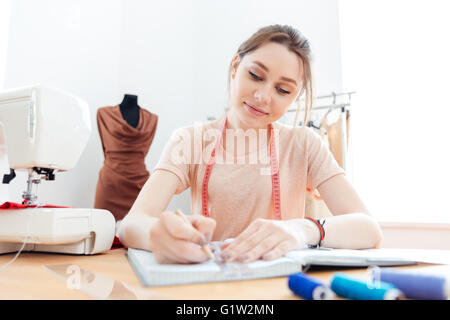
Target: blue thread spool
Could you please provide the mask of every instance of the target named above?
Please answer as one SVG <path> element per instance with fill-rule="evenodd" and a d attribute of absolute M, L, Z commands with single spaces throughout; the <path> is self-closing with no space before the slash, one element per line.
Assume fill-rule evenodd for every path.
<path fill-rule="evenodd" d="M 310 277 L 303 273 L 297 273 L 289 276 L 288 283 L 289 288 L 296 294 L 305 299 L 312 300 L 329 300 L 334 298 L 334 293 L 326 286 L 322 283 Z"/>
<path fill-rule="evenodd" d="M 415 299 L 421 299 L 444 300 L 448 299 L 449 295 L 449 284 L 444 276 L 426 274 L 422 274 L 415 272 L 408 272 L 390 269 L 374 269 L 372 272 L 372 278 L 376 280 L 378 279 L 384 282 L 388 282 L 394 285 L 404 293 L 406 298 Z"/>
<path fill-rule="evenodd" d="M 403 297 L 403 293 L 393 285 L 385 282 L 370 283 L 370 284 L 347 276 L 341 273 L 335 273 L 330 286 L 333 291 L 339 296 L 350 299 L 363 300 L 395 300 Z"/>

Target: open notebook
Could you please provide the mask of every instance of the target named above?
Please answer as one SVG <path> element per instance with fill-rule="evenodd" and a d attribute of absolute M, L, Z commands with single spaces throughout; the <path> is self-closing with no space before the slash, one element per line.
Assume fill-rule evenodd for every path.
<path fill-rule="evenodd" d="M 391 266 L 412 265 L 420 262 L 427 263 L 450 264 L 450 251 L 443 250 L 385 249 L 352 250 L 340 249 L 307 249 L 291 251 L 281 258 L 273 261 L 266 261 L 260 260 L 250 263 L 233 262 L 220 266 L 211 260 L 200 264 L 159 264 L 155 259 L 152 253 L 147 251 L 128 248 L 128 258 L 143 286 L 155 286 L 176 285 L 209 282 L 244 280 L 285 276 L 306 270 L 310 266 L 335 266 L 346 267 Z"/>

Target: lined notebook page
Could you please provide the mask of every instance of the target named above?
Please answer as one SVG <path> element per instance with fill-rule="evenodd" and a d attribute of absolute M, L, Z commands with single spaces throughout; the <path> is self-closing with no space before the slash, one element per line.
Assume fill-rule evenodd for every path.
<path fill-rule="evenodd" d="M 128 248 L 128 258 L 135 272 L 144 286 L 157 286 L 187 284 L 193 283 L 212 282 L 242 280 L 284 276 L 302 271 L 302 266 L 300 262 L 290 258 L 285 257 L 272 261 L 264 261 L 260 260 L 250 263 L 241 263 L 237 262 L 227 263 L 227 269 L 224 270 L 211 260 L 203 263 L 195 264 L 159 264 L 152 253 L 144 250 Z"/>

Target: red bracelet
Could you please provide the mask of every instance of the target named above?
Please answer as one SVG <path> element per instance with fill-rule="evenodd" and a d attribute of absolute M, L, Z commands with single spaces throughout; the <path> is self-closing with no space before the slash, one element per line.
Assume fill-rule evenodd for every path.
<path fill-rule="evenodd" d="M 318 244 L 316 245 L 319 246 L 324 239 L 325 235 L 325 231 L 323 225 L 325 224 L 325 220 L 323 219 L 322 223 L 320 220 L 321 219 L 316 219 L 309 217 L 305 217 L 305 219 L 307 219 L 315 223 L 318 228 L 319 228 L 320 232 L 320 239 Z"/>

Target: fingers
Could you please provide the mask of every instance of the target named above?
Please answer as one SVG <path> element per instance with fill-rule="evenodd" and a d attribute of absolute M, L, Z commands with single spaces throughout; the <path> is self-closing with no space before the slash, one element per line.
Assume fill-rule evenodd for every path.
<path fill-rule="evenodd" d="M 172 237 L 176 239 L 188 241 L 193 242 L 200 245 L 203 245 L 207 243 L 206 239 L 203 233 L 196 229 L 192 224 L 188 223 L 181 217 L 172 212 L 164 212 L 160 217 L 162 223 Z"/>
<path fill-rule="evenodd" d="M 291 250 L 295 248 L 297 242 L 294 236 L 288 232 L 279 223 L 269 220 L 259 219 L 254 222 L 246 229 L 227 247 L 223 248 L 222 257 L 227 261 L 232 261 L 236 260 L 247 263 L 262 258 L 266 260 L 271 260 L 279 258 Z"/>
<path fill-rule="evenodd" d="M 223 253 L 223 257 L 228 261 L 233 261 L 238 260 L 242 262 L 246 261 L 250 261 L 249 252 L 256 248 L 261 248 L 262 243 L 264 243 L 264 247 L 268 246 L 267 241 L 267 237 L 270 236 L 264 232 L 258 231 L 249 236 L 245 239 L 243 239 L 237 243 L 233 242 Z M 272 248 L 276 244 L 272 244 L 270 248 L 266 248 L 266 251 Z M 261 256 L 256 256 L 255 260 L 259 258 Z"/>
<path fill-rule="evenodd" d="M 274 260 L 282 257 L 283 256 L 295 246 L 295 241 L 291 240 L 284 240 L 276 245 L 272 250 L 270 250 L 263 255 L 262 258 L 267 261 Z"/>
<path fill-rule="evenodd" d="M 216 224 L 215 220 L 200 216 L 180 216 L 172 212 L 163 212 L 156 224 L 151 228 L 150 233 L 152 248 L 156 260 L 160 263 L 195 263 L 207 261 L 209 258 L 201 246 L 209 242 L 207 238 L 212 237 Z"/>
<path fill-rule="evenodd" d="M 199 215 L 193 215 L 188 217 L 191 223 L 194 227 L 196 229 L 205 236 L 206 242 L 210 242 L 216 226 L 216 222 L 214 219 L 206 217 Z"/>
<path fill-rule="evenodd" d="M 230 256 L 231 254 L 240 244 L 245 242 L 251 235 L 258 231 L 263 223 L 262 223 L 261 219 L 258 219 L 253 222 L 235 239 L 230 243 L 228 245 L 224 251 L 224 255 L 228 253 Z"/>
<path fill-rule="evenodd" d="M 244 252 L 239 258 L 240 261 L 245 263 L 254 261 L 260 258 L 264 255 L 269 251 L 273 249 L 277 244 L 279 240 L 279 237 L 275 234 L 273 234 L 267 237 L 263 237 L 261 241 L 258 242 L 258 244 L 254 246 L 247 250 L 244 249 L 243 248 Z"/>
<path fill-rule="evenodd" d="M 261 255 L 254 257 L 253 255 L 260 251 L 264 251 L 260 254 L 264 254 L 276 244 L 276 239 L 271 237 L 272 233 L 275 231 L 272 224 L 262 219 L 257 219 L 252 223 L 226 248 L 222 251 L 222 257 L 227 261 L 232 261 L 237 260 L 249 262 L 260 258 Z M 249 255 L 250 250 L 256 248 L 260 248 L 253 252 L 251 258 Z"/>
<path fill-rule="evenodd" d="M 157 254 L 155 251 L 155 257 L 158 262 L 164 264 L 171 264 L 176 263 L 181 264 L 198 263 L 206 261 L 209 259 L 203 250 L 200 246 L 193 243 L 182 240 L 174 240 L 170 246 L 166 247 L 166 250 L 159 250 Z"/>
<path fill-rule="evenodd" d="M 229 245 L 233 242 L 224 242 L 226 243 L 222 243 L 220 246 L 221 250 L 224 251 L 228 246 L 229 248 Z"/>

